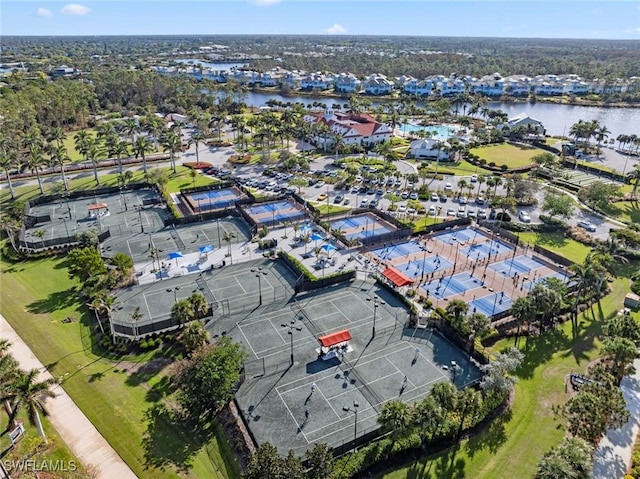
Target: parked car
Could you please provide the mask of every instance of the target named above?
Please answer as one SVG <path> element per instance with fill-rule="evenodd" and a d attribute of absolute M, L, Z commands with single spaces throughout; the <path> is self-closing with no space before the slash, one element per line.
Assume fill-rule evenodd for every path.
<path fill-rule="evenodd" d="M 476 210 L 470 209 L 467 213 L 467 217 L 472 218 L 476 218 L 477 215 Z"/>
<path fill-rule="evenodd" d="M 454 209 L 450 208 L 448 209 L 447 210 L 447 216 L 456 216 L 456 213 Z"/>
<path fill-rule="evenodd" d="M 418 193 L 414 192 L 412 192 L 409 196 L 410 199 L 413 200 L 417 200 L 418 198 Z"/>
<path fill-rule="evenodd" d="M 316 188 L 320 188 L 324 186 L 325 184 L 325 182 L 321 180 L 322 181 L 318 181 L 315 185 Z"/>
<path fill-rule="evenodd" d="M 428 212 L 430 216 L 435 216 L 436 214 L 436 207 L 432 205 L 429 208 Z"/>
<path fill-rule="evenodd" d="M 577 226 L 586 230 L 587 231 L 592 232 L 596 232 L 596 226 L 590 222 L 586 221 L 582 220 L 584 221 L 578 221 Z"/>
<path fill-rule="evenodd" d="M 321 193 L 317 198 L 317 201 L 325 201 L 328 197 L 329 196 L 325 193 Z"/>
<path fill-rule="evenodd" d="M 408 208 L 407 211 L 408 214 L 416 214 L 416 209 L 414 208 Z"/>
<path fill-rule="evenodd" d="M 476 204 L 480 205 L 484 205 L 485 201 L 486 200 L 482 197 L 477 197 L 475 201 Z"/>
<path fill-rule="evenodd" d="M 459 198 L 459 204 L 464 205 L 466 205 L 468 202 L 468 198 L 465 196 L 463 196 Z"/>
<path fill-rule="evenodd" d="M 343 202 L 343 205 L 349 205 L 350 203 L 350 199 L 347 197 L 346 197 Z"/>
<path fill-rule="evenodd" d="M 478 175 L 477 174 L 473 174 L 470 179 L 471 182 L 473 183 L 477 182 L 478 178 Z"/>
<path fill-rule="evenodd" d="M 369 207 L 373 208 L 377 208 L 379 203 L 377 199 L 372 199 L 369 203 Z"/>
<path fill-rule="evenodd" d="M 524 211 L 520 211 L 518 216 L 520 221 L 524 223 L 531 223 L 531 219 L 530 215 L 526 212 Z"/>
<path fill-rule="evenodd" d="M 360 203 L 360 207 L 363 208 L 364 208 L 368 207 L 369 203 L 369 200 L 365 199 L 362 199 Z"/>
<path fill-rule="evenodd" d="M 452 191 L 453 188 L 451 183 L 446 183 L 445 187 L 445 191 Z"/>
<path fill-rule="evenodd" d="M 337 195 L 334 199 L 334 203 L 338 204 L 342 202 L 344 200 L 344 196 L 342 195 Z"/>
<path fill-rule="evenodd" d="M 447 195 L 442 194 L 441 196 L 440 194 L 440 202 L 444 202 L 443 203 L 448 201 L 448 199 Z"/>
<path fill-rule="evenodd" d="M 485 209 L 479 209 L 477 215 L 478 219 L 486 219 L 487 217 L 487 213 Z"/>
<path fill-rule="evenodd" d="M 460 218 L 464 218 L 466 215 L 466 208 L 462 206 L 458 208 L 458 212 L 457 212 L 456 216 Z"/>
<path fill-rule="evenodd" d="M 440 199 L 439 198 L 437 194 L 436 193 L 432 193 L 430 197 L 430 200 L 436 202 Z"/>
<path fill-rule="evenodd" d="M 405 205 L 400 205 L 398 208 L 398 212 L 401 212 L 402 213 L 407 211 L 407 206 Z"/>
<path fill-rule="evenodd" d="M 409 198 L 409 193 L 405 191 L 406 192 L 402 192 L 401 195 L 400 195 L 403 200 L 405 200 Z"/>

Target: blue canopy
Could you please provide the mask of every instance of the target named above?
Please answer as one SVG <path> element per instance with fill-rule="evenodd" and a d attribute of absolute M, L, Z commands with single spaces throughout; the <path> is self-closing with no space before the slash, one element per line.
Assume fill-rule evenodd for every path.
<path fill-rule="evenodd" d="M 337 248 L 332 245 L 327 243 L 322 246 L 321 245 L 321 250 L 322 249 L 328 252 L 330 251 L 337 250 L 335 249 Z"/>
<path fill-rule="evenodd" d="M 299 231 L 303 234 L 304 234 L 311 231 L 313 229 L 309 226 L 305 225 L 306 226 L 301 227 Z"/>
<path fill-rule="evenodd" d="M 311 240 L 316 241 L 322 240 L 324 239 L 321 235 L 317 234 L 313 234 L 311 237 Z"/>
<path fill-rule="evenodd" d="M 206 246 L 201 246 L 199 249 L 200 253 L 207 253 L 213 251 L 214 249 L 212 245 L 204 245 Z"/>
<path fill-rule="evenodd" d="M 168 254 L 168 258 L 171 259 L 175 259 L 183 257 L 182 253 L 180 252 L 171 252 Z"/>

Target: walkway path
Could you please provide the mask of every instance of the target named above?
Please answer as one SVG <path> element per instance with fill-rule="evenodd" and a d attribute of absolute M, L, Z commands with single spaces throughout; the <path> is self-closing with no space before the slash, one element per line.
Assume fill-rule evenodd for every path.
<path fill-rule="evenodd" d="M 135 479 L 136 476 L 122 459 L 98 431 L 67 394 L 62 387 L 58 386 L 53 390 L 58 396 L 54 399 L 49 399 L 46 404 L 50 414 L 49 419 L 62 439 L 69 447 L 75 456 L 87 467 L 91 466 L 96 468 L 96 473 L 94 477 L 108 479 Z M 0 331 L 2 338 L 8 339 L 11 344 L 11 352 L 22 368 L 29 370 L 38 368 L 41 372 L 41 379 L 52 377 L 42 364 L 0 313 Z"/>
<path fill-rule="evenodd" d="M 594 467 L 592 475 L 592 479 L 622 479 L 630 465 L 634 442 L 640 427 L 640 359 L 635 359 L 634 364 L 636 370 L 634 374 L 623 378 L 620 386 L 625 399 L 631 416 L 629 421 L 620 428 L 613 430 L 608 430 L 606 435 L 600 442 L 596 450 Z"/>

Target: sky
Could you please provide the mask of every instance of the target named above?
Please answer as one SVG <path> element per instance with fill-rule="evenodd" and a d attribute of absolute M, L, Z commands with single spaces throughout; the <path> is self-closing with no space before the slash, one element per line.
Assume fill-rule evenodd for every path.
<path fill-rule="evenodd" d="M 72 3 L 49 0 L 0 0 L 0 35 L 109 35 L 252 34 L 387 35 L 609 39 L 625 39 L 640 40 L 640 0 L 591 2 L 579 0 L 492 0 L 251 0 L 116 0 L 104 1 L 82 0 Z"/>

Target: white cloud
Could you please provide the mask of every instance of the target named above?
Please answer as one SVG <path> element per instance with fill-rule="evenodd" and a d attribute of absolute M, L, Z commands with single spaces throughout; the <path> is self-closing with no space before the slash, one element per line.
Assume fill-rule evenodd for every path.
<path fill-rule="evenodd" d="M 43 18 L 52 16 L 52 14 L 51 10 L 43 8 L 38 8 L 36 11 L 36 15 Z"/>
<path fill-rule="evenodd" d="M 347 31 L 345 27 L 337 23 L 335 23 L 330 27 L 325 30 L 326 33 L 330 35 L 337 35 L 346 33 Z"/>
<path fill-rule="evenodd" d="M 624 32 L 625 33 L 640 33 L 640 27 L 636 27 L 638 28 L 625 29 Z"/>
<path fill-rule="evenodd" d="M 61 13 L 68 15 L 73 15 L 80 16 L 85 15 L 90 12 L 89 8 L 85 6 L 77 4 L 68 4 L 61 9 Z"/>
<path fill-rule="evenodd" d="M 249 0 L 251 4 L 252 3 L 257 6 L 270 6 L 276 4 L 280 2 L 280 0 Z"/>

